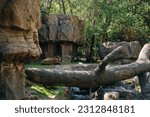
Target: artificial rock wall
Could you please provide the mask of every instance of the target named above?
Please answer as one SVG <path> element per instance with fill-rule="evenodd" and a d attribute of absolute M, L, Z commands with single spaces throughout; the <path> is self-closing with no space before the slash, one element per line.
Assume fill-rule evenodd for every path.
<path fill-rule="evenodd" d="M 21 99 L 25 98 L 24 83 L 25 79 L 24 66 L 22 62 L 22 60 L 26 59 L 30 59 L 39 57 L 41 53 L 41 50 L 39 45 L 38 36 L 38 29 L 41 25 L 40 21 L 40 11 L 39 0 L 0 0 L 0 99 Z"/>
<path fill-rule="evenodd" d="M 83 43 L 83 37 L 84 21 L 80 19 L 79 18 L 79 17 L 71 15 L 50 15 L 48 16 L 43 18 L 42 20 L 43 20 L 41 29 L 39 31 L 39 37 L 40 43 L 43 53 L 44 58 L 52 57 L 57 56 L 61 56 L 63 61 L 71 61 L 71 57 L 75 54 L 77 47 Z"/>

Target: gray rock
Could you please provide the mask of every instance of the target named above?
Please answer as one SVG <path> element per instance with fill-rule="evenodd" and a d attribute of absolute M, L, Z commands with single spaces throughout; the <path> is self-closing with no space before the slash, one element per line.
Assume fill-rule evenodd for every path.
<path fill-rule="evenodd" d="M 41 28 L 39 31 L 39 39 L 43 53 L 43 56 L 50 57 L 57 56 L 57 55 L 62 57 L 62 61 L 63 63 L 67 62 L 71 62 L 72 58 L 75 54 L 77 50 L 78 46 L 83 44 L 83 35 L 84 21 L 80 19 L 79 18 L 79 17 L 71 15 L 50 15 L 46 17 L 45 18 Z"/>
<path fill-rule="evenodd" d="M 127 55 L 123 58 L 126 59 L 137 59 L 140 51 L 142 47 L 141 46 L 139 42 L 138 41 L 128 42 L 122 41 L 124 42 L 108 42 L 104 43 L 99 46 L 99 54 L 101 58 L 103 58 L 111 52 L 116 48 L 120 46 L 123 46 L 127 48 Z"/>
<path fill-rule="evenodd" d="M 119 100 L 119 93 L 117 92 L 108 92 L 104 94 L 104 100 Z"/>
<path fill-rule="evenodd" d="M 98 91 L 98 95 L 99 99 L 100 99 L 104 100 L 102 99 L 109 100 L 133 100 L 138 99 L 138 94 L 139 96 L 138 92 L 137 92 L 133 90 L 128 90 L 121 86 L 107 86 L 100 88 Z"/>
<path fill-rule="evenodd" d="M 144 99 L 150 99 L 150 72 L 145 72 L 147 73 L 143 73 L 138 75 L 140 87 L 141 87 L 141 92 L 143 96 Z"/>

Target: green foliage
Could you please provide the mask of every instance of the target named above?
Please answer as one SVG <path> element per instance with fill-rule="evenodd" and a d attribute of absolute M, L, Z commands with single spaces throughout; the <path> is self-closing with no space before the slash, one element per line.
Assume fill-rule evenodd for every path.
<path fill-rule="evenodd" d="M 26 86 L 26 90 L 29 94 L 29 92 L 34 96 L 38 97 L 38 99 L 56 99 L 54 100 L 61 99 L 65 99 L 69 98 L 65 96 L 64 93 L 64 87 L 57 86 L 53 87 L 48 86 L 46 87 L 42 86 L 44 85 L 33 84 L 29 86 Z"/>
<path fill-rule="evenodd" d="M 93 35 L 94 37 L 94 46 L 92 47 L 94 51 L 95 54 L 97 50 L 97 46 L 100 42 L 109 41 L 121 41 L 123 37 L 122 36 L 122 32 L 124 28 L 129 27 L 140 35 L 140 38 L 149 38 L 150 28 L 150 1 L 148 0 L 64 0 L 65 4 L 66 15 L 67 14 L 71 14 L 79 16 L 81 19 L 85 20 L 85 43 L 84 47 L 89 48 L 90 48 L 91 44 L 91 39 Z M 44 7 L 44 1 L 46 0 L 41 0 L 41 7 L 42 11 L 45 11 L 49 14 L 62 14 L 63 12 L 62 7 L 61 0 L 53 0 L 53 3 L 46 6 L 46 4 Z"/>
<path fill-rule="evenodd" d="M 38 94 L 41 96 L 53 97 L 51 96 L 56 95 L 58 94 L 58 91 L 53 91 L 46 89 L 46 88 L 39 85 L 34 85 L 30 88 L 32 89 L 40 93 Z"/>

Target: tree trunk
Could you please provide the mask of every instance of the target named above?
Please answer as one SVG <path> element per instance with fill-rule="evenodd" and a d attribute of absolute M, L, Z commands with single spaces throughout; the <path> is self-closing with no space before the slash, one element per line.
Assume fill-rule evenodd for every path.
<path fill-rule="evenodd" d="M 70 6 L 70 11 L 71 15 L 73 15 L 72 4 L 70 0 L 68 0 L 69 8 Z"/>
<path fill-rule="evenodd" d="M 50 0 L 48 1 L 48 5 L 47 9 L 51 10 L 52 5 L 53 1 L 54 0 Z"/>
<path fill-rule="evenodd" d="M 128 79 L 132 77 L 145 72 L 150 71 L 150 63 L 149 59 L 150 55 L 150 44 L 146 44 L 141 51 L 139 55 L 139 57 L 136 62 L 130 64 L 114 66 L 115 67 L 108 67 L 107 65 L 111 62 L 115 60 L 123 57 L 127 55 L 127 53 L 126 48 L 122 47 L 119 47 L 112 52 L 104 58 L 101 62 L 97 67 L 97 68 L 92 71 L 70 71 L 66 70 L 50 69 L 45 69 L 29 68 L 25 70 L 25 72 L 27 75 L 27 79 L 28 79 L 34 82 L 43 84 L 48 85 L 55 85 L 74 86 L 90 88 L 94 88 L 105 85 L 109 85 L 113 83 L 115 83 L 122 80 Z"/>
<path fill-rule="evenodd" d="M 65 5 L 64 0 L 61 0 L 63 9 L 63 13 L 66 14 Z"/>
<path fill-rule="evenodd" d="M 72 86 L 87 87 L 93 87 L 98 86 L 95 81 L 94 83 L 93 80 L 93 79 L 90 74 L 92 73 L 88 71 L 72 71 L 66 70 L 50 69 L 42 69 L 32 68 L 28 68 L 27 70 L 26 68 L 26 73 L 28 77 L 27 78 L 32 81 L 37 83 L 41 83 L 42 84 L 51 86 L 56 85 Z"/>

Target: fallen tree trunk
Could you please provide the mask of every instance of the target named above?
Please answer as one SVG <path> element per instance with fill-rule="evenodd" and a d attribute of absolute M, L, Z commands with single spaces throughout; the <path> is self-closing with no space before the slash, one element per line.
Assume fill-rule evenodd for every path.
<path fill-rule="evenodd" d="M 93 78 L 91 76 L 91 72 L 87 71 L 72 71 L 66 70 L 50 69 L 42 69 L 32 68 L 28 68 L 30 69 L 26 69 L 26 73 L 28 76 L 27 78 L 32 81 L 37 83 L 41 83 L 42 84 L 51 86 L 56 85 L 72 86 L 87 87 L 94 87 L 99 86 L 95 83 L 97 82 L 93 82 Z"/>
<path fill-rule="evenodd" d="M 90 88 L 94 88 L 105 85 L 109 85 L 116 82 L 123 80 L 128 79 L 137 75 L 145 72 L 150 71 L 150 63 L 149 59 L 150 55 L 150 44 L 145 44 L 139 55 L 139 57 L 136 62 L 130 64 L 114 66 L 112 67 L 108 67 L 107 65 L 111 62 L 117 59 L 119 59 L 127 55 L 127 53 L 126 48 L 122 47 L 119 47 L 112 52 L 104 58 L 98 66 L 92 71 L 70 71 L 66 70 L 50 69 L 46 69 L 28 68 L 24 71 L 27 75 L 27 79 L 28 79 L 34 82 L 39 83 L 46 85 L 57 85 L 72 86 L 85 87 Z"/>

